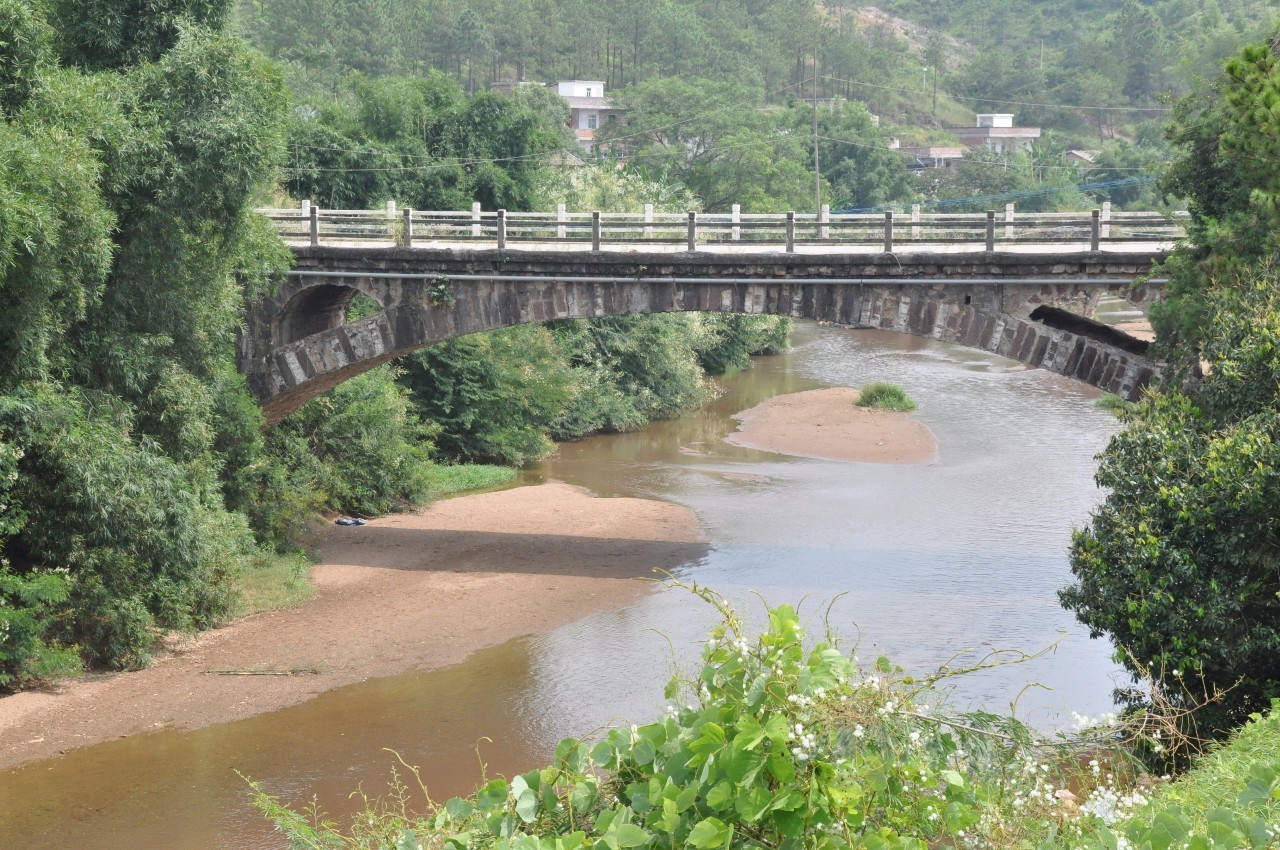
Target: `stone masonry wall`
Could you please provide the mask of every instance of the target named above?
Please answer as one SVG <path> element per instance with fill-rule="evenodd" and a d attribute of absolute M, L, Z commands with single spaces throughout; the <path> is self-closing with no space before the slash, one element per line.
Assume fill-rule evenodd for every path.
<path fill-rule="evenodd" d="M 343 257 L 333 248 L 300 257 L 299 270 L 275 296 L 251 305 L 248 326 L 240 339 L 240 365 L 270 424 L 346 379 L 423 346 L 454 337 L 523 323 L 635 313 L 702 311 L 786 315 L 861 327 L 883 328 L 982 349 L 1078 379 L 1130 399 L 1159 375 L 1159 364 L 1095 340 L 1050 328 L 1026 318 L 1037 305 L 1047 304 L 1089 316 L 1102 287 L 1062 283 L 954 283 L 948 279 L 1039 279 L 1114 274 L 1118 290 L 1143 268 L 1131 259 L 1068 263 L 1015 255 L 1006 263 L 966 257 L 920 258 L 888 264 L 882 255 L 834 258 L 797 255 L 739 258 L 659 255 L 619 258 L 572 254 L 559 265 L 542 255 L 503 261 L 495 271 L 493 258 L 477 259 L 446 252 L 386 252 L 375 258 Z M 358 290 L 382 303 L 385 311 L 349 325 L 341 323 L 347 304 Z M 448 275 L 493 275 L 540 276 L 533 281 L 453 280 Z M 737 277 L 736 282 L 677 282 L 660 278 Z M 308 276 L 307 271 L 347 272 L 343 278 Z M 931 277 L 926 283 L 889 283 L 887 279 Z M 564 280 L 569 277 L 610 277 L 602 283 Z M 370 273 L 417 276 L 372 277 Z M 799 283 L 795 278 L 825 281 Z"/>

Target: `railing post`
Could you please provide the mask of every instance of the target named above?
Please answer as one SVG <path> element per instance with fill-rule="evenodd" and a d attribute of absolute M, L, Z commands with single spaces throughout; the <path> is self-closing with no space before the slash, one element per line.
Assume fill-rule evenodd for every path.
<path fill-rule="evenodd" d="M 995 243 L 995 210 L 987 210 L 986 216 L 985 250 L 988 252 L 993 252 Z"/>
<path fill-rule="evenodd" d="M 646 226 L 644 228 L 644 237 L 646 240 L 653 238 L 653 229 L 652 225 L 654 214 L 654 206 L 651 202 L 644 205 L 644 221 Z"/>
<path fill-rule="evenodd" d="M 402 212 L 402 221 L 401 246 L 405 248 L 411 248 L 413 244 L 413 235 L 412 208 L 405 208 Z"/>
<path fill-rule="evenodd" d="M 308 205 L 309 229 L 310 244 L 313 248 L 319 245 L 319 232 L 318 209 L 315 205 Z"/>
<path fill-rule="evenodd" d="M 507 212 L 504 208 L 497 211 L 497 250 L 504 250 L 506 245 L 507 227 L 507 222 L 506 220 Z"/>
<path fill-rule="evenodd" d="M 687 248 L 690 253 L 696 251 L 697 241 L 697 215 L 696 211 L 688 211 L 688 219 Z"/>
<path fill-rule="evenodd" d="M 786 244 L 785 251 L 788 253 L 794 253 L 795 249 L 795 211 L 788 211 L 786 214 Z"/>
<path fill-rule="evenodd" d="M 386 201 L 386 217 L 388 224 L 388 228 L 394 238 L 394 231 L 397 214 L 397 203 L 393 200 Z"/>
<path fill-rule="evenodd" d="M 592 245 L 592 250 L 598 253 L 601 249 L 601 211 L 592 211 L 592 227 L 591 231 Z"/>
<path fill-rule="evenodd" d="M 1013 225 L 1015 212 L 1015 203 L 1007 203 L 1005 206 L 1005 213 L 1004 220 L 1005 224 L 1004 233 L 1004 238 L 1011 241 L 1014 237 L 1014 229 Z"/>
<path fill-rule="evenodd" d="M 885 212 L 884 227 L 884 237 L 883 241 L 884 245 L 884 253 L 892 253 L 894 236 L 893 232 L 894 216 L 894 212 L 890 210 Z"/>
<path fill-rule="evenodd" d="M 1091 215 L 1090 251 L 1098 251 L 1100 247 L 1100 215 L 1101 211 L 1098 209 L 1092 209 Z"/>
<path fill-rule="evenodd" d="M 912 225 L 910 230 L 912 239 L 919 239 L 921 234 L 920 222 L 921 220 L 921 205 L 917 203 L 911 205 L 911 219 Z"/>
<path fill-rule="evenodd" d="M 558 204 L 556 211 L 557 228 L 556 229 L 556 238 L 559 240 L 565 240 L 567 233 L 567 229 L 565 223 L 567 220 L 566 204 Z"/>
<path fill-rule="evenodd" d="M 480 238 L 482 231 L 481 204 L 478 202 L 473 202 L 472 207 L 472 218 L 471 233 L 474 238 Z"/>
<path fill-rule="evenodd" d="M 740 240 L 741 236 L 741 227 L 739 226 L 741 221 L 741 205 L 734 203 L 731 208 L 731 221 L 733 225 L 731 229 L 731 240 L 736 241 Z"/>
<path fill-rule="evenodd" d="M 1102 222 L 1101 229 L 1101 237 L 1104 239 L 1109 239 L 1111 235 L 1110 230 L 1110 223 L 1111 219 L 1112 205 L 1110 201 L 1104 201 L 1102 207 L 1102 211 L 1101 218 Z"/>
<path fill-rule="evenodd" d="M 818 239 L 823 240 L 829 239 L 830 235 L 830 229 L 828 225 L 830 218 L 830 204 L 824 204 L 820 206 L 819 217 Z"/>

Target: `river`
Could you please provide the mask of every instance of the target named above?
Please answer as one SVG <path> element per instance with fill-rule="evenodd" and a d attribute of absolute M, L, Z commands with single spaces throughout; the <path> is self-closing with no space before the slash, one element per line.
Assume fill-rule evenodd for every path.
<path fill-rule="evenodd" d="M 1028 663 L 968 676 L 953 686 L 951 704 L 1005 710 L 1017 698 L 1019 716 L 1045 728 L 1060 725 L 1069 711 L 1106 711 L 1117 671 L 1105 642 L 1092 640 L 1056 602 L 1056 591 L 1070 580 L 1066 551 L 1071 534 L 1101 497 L 1092 481 L 1094 457 L 1117 427 L 1112 415 L 1095 407 L 1091 388 L 992 355 L 897 334 L 800 324 L 791 350 L 723 381 L 724 395 L 705 408 L 634 434 L 604 436 L 562 446 L 556 456 L 522 473 L 526 484 L 554 479 L 584 486 L 601 496 L 636 496 L 677 501 L 695 510 L 712 545 L 706 557 L 677 569 L 677 578 L 713 587 L 757 619 L 765 600 L 798 602 L 815 627 L 831 601 L 831 623 L 867 661 L 882 653 L 911 672 L 927 672 L 967 649 L 971 659 L 991 648 L 1038 651 L 1058 642 L 1055 650 Z M 358 786 L 380 794 L 396 760 L 388 748 L 418 766 L 437 800 L 475 786 L 483 759 L 490 774 L 521 771 L 544 761 L 560 736 L 587 734 L 612 722 L 650 719 L 662 709 L 661 688 L 674 664 L 688 663 L 715 614 L 684 589 L 657 587 L 639 603 L 484 651 L 454 667 L 375 680 L 332 691 L 294 708 L 190 732 L 160 732 L 107 742 L 0 773 L 0 847 L 138 849 L 281 848 L 281 839 L 248 807 L 248 790 L 238 771 L 296 804 L 316 795 L 322 807 L 340 817 L 353 806 L 346 795 Z M 915 415 L 932 429 L 940 445 L 936 463 L 914 466 L 856 464 L 779 456 L 722 442 L 735 426 L 728 416 L 775 395 L 826 386 L 857 386 L 875 379 L 900 383 L 920 405 Z"/>

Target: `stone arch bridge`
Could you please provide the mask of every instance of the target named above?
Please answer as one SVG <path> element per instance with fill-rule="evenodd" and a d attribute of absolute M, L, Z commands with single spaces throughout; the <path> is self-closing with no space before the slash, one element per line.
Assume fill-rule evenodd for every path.
<path fill-rule="evenodd" d="M 1062 252 L 890 253 L 753 253 L 606 251 L 545 251 L 297 246 L 296 266 L 275 294 L 250 302 L 239 342 L 239 366 L 270 425 L 323 392 L 382 363 L 445 339 L 524 323 L 636 313 L 703 311 L 780 315 L 903 332 L 989 351 L 1068 376 L 1133 400 L 1159 373 L 1162 365 L 1147 358 L 1145 343 L 1090 320 L 1098 298 L 1109 291 L 1139 305 L 1160 290 L 1160 281 L 1133 286 L 1164 255 L 1163 250 Z M 358 292 L 380 303 L 383 311 L 348 323 L 348 307 Z"/>

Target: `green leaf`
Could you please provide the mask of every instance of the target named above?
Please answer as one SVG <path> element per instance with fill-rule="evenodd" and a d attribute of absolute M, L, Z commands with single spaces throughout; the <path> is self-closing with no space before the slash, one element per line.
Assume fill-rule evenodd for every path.
<path fill-rule="evenodd" d="M 652 836 L 644 829 L 634 824 L 624 823 L 617 825 L 613 831 L 617 848 L 631 848 L 644 846 L 650 843 Z"/>
<path fill-rule="evenodd" d="M 445 809 L 451 819 L 460 820 L 467 817 L 475 811 L 475 806 L 468 800 L 457 797 L 453 797 L 448 800 L 445 805 Z"/>
<path fill-rule="evenodd" d="M 631 756 L 633 761 L 637 764 L 642 766 L 652 764 L 656 755 L 656 749 L 652 741 L 643 738 L 636 742 L 632 749 Z"/>
<path fill-rule="evenodd" d="M 764 765 L 766 760 L 764 754 L 752 751 L 740 750 L 732 748 L 728 757 L 722 764 L 726 776 L 734 782 L 740 785 L 747 785 L 752 781 Z"/>
<path fill-rule="evenodd" d="M 594 782 L 579 781 L 575 783 L 570 799 L 571 804 L 576 812 L 582 812 L 590 808 L 598 797 L 598 788 Z"/>
<path fill-rule="evenodd" d="M 734 746 L 746 750 L 755 750 L 765 737 L 765 729 L 754 716 L 746 714 L 739 719 L 736 725 L 738 733 L 734 741 Z"/>
<path fill-rule="evenodd" d="M 768 770 L 770 775 L 778 782 L 784 785 L 792 782 L 795 776 L 795 768 L 791 761 L 783 755 L 779 753 L 775 753 L 769 757 L 768 764 Z"/>
<path fill-rule="evenodd" d="M 706 850 L 722 846 L 726 843 L 730 832 L 729 827 L 722 821 L 713 817 L 702 820 L 694 826 L 687 839 L 687 843 L 698 850 Z"/>
<path fill-rule="evenodd" d="M 790 730 L 790 726 L 788 718 L 782 714 L 775 714 L 769 718 L 764 725 L 764 731 L 769 740 L 776 745 L 782 745 L 787 741 L 787 737 Z"/>
<path fill-rule="evenodd" d="M 716 811 L 721 811 L 733 800 L 735 793 L 733 785 L 726 780 L 720 782 L 709 791 L 706 797 L 706 802 L 709 807 Z"/>
<path fill-rule="evenodd" d="M 773 797 L 766 788 L 756 785 L 745 794 L 739 794 L 735 807 L 744 822 L 749 823 L 754 823 L 760 820 L 769 809 Z"/>
<path fill-rule="evenodd" d="M 805 822 L 800 812 L 792 810 L 777 810 L 772 813 L 773 822 L 779 833 L 786 838 L 798 840 L 803 837 Z"/>
<path fill-rule="evenodd" d="M 537 795 L 532 789 L 527 788 L 516 797 L 516 813 L 525 823 L 531 823 L 536 820 L 539 807 L 539 803 Z"/>
<path fill-rule="evenodd" d="M 943 770 L 941 775 L 944 780 L 951 786 L 963 788 L 965 785 L 964 777 L 956 771 L 951 769 Z"/>

